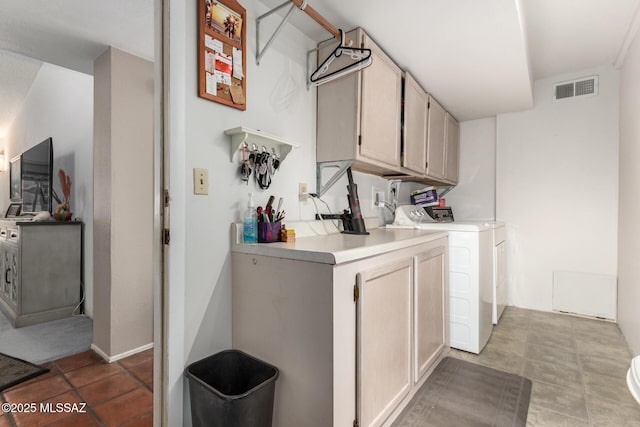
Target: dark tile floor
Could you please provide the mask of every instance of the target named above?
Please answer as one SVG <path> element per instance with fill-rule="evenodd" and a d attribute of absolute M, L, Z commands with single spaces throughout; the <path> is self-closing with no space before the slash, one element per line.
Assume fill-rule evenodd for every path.
<path fill-rule="evenodd" d="M 0 413 L 0 427 L 44 426 L 69 427 L 77 426 L 88 427 L 92 426 L 107 427 L 125 426 L 130 427 L 152 426 L 153 384 L 153 348 L 113 363 L 107 363 L 92 351 L 85 352 L 48 363 L 43 365 L 51 370 L 47 373 L 3 391 L 0 395 L 1 402 L 18 403 L 35 403 L 36 411 L 32 413 Z M 40 410 L 49 402 L 53 410 L 47 411 Z M 57 403 L 66 404 L 57 407 Z M 62 409 L 56 413 L 58 407 Z"/>

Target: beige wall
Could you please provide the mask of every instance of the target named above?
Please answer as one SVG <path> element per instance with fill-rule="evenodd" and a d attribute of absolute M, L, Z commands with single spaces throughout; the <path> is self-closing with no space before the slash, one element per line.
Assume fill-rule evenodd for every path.
<path fill-rule="evenodd" d="M 640 269 L 637 256 L 640 252 L 640 169 L 638 165 L 640 161 L 640 123 L 637 119 L 640 115 L 640 84 L 637 77 L 640 73 L 640 33 L 638 33 L 630 48 L 620 75 L 620 115 L 619 128 L 620 140 L 619 163 L 619 212 L 618 253 L 618 322 L 633 354 L 640 355 L 640 316 L 637 311 L 640 300 Z"/>
<path fill-rule="evenodd" d="M 153 342 L 152 253 L 153 235 L 152 223 L 153 211 L 153 63 L 118 50 L 111 47 L 94 62 L 95 87 L 94 170 L 94 285 L 95 289 L 94 310 L 94 346 L 112 359 Z"/>

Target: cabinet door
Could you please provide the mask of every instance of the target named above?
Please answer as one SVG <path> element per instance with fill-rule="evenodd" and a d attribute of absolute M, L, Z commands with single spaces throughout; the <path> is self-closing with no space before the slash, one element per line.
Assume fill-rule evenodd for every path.
<path fill-rule="evenodd" d="M 404 260 L 378 268 L 359 273 L 357 277 L 360 291 L 357 312 L 357 400 L 359 425 L 368 426 L 380 426 L 408 393 L 411 387 L 411 312 L 413 260 L 409 258 Z"/>
<path fill-rule="evenodd" d="M 426 173 L 427 126 L 428 106 L 428 96 L 415 80 L 407 73 L 405 73 L 404 98 L 404 129 L 403 140 L 404 138 L 403 166 L 421 175 Z"/>
<path fill-rule="evenodd" d="M 19 264 L 19 255 L 17 246 L 7 244 L 2 246 L 2 283 L 4 294 L 3 296 L 6 302 L 19 314 L 20 311 L 18 306 L 20 287 Z"/>
<path fill-rule="evenodd" d="M 444 178 L 445 162 L 445 120 L 446 114 L 444 109 L 436 102 L 434 98 L 430 96 L 429 101 L 428 126 L 427 164 L 427 176 L 440 179 Z"/>
<path fill-rule="evenodd" d="M 446 150 L 445 179 L 458 183 L 459 165 L 459 123 L 448 113 L 446 113 Z"/>
<path fill-rule="evenodd" d="M 401 87 L 402 73 L 400 69 L 373 41 L 363 34 L 363 46 L 372 50 L 372 64 L 362 71 L 362 89 L 360 143 L 359 152 L 361 156 L 372 159 L 394 166 L 400 166 L 400 143 Z M 339 109 L 339 105 L 334 106 Z"/>
<path fill-rule="evenodd" d="M 414 284 L 414 329 L 415 339 L 414 380 L 417 384 L 429 370 L 447 345 L 447 333 L 448 321 L 447 316 L 448 298 L 446 272 L 447 267 L 445 257 L 446 251 L 445 247 L 439 247 L 415 257 L 414 261 L 416 274 Z"/>

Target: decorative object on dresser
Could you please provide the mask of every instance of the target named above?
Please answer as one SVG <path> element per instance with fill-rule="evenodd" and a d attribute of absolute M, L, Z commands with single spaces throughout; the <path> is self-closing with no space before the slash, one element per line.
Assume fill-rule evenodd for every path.
<path fill-rule="evenodd" d="M 54 212 L 54 218 L 59 221 L 70 221 L 72 217 L 72 213 L 70 210 L 69 206 L 71 190 L 71 180 L 69 176 L 64 172 L 61 168 L 58 173 L 64 198 L 62 202 L 58 204 Z"/>

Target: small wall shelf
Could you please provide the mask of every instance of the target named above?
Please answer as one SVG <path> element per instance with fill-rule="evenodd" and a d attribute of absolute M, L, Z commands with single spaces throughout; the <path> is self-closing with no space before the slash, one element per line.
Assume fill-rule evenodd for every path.
<path fill-rule="evenodd" d="M 231 136 L 231 162 L 233 162 L 235 154 L 239 151 L 242 145 L 246 143 L 250 150 L 255 145 L 259 151 L 264 147 L 267 151 L 276 153 L 282 163 L 293 148 L 297 148 L 301 145 L 291 143 L 279 137 L 268 134 L 260 131 L 242 127 L 233 128 L 225 130 L 224 134 Z"/>

